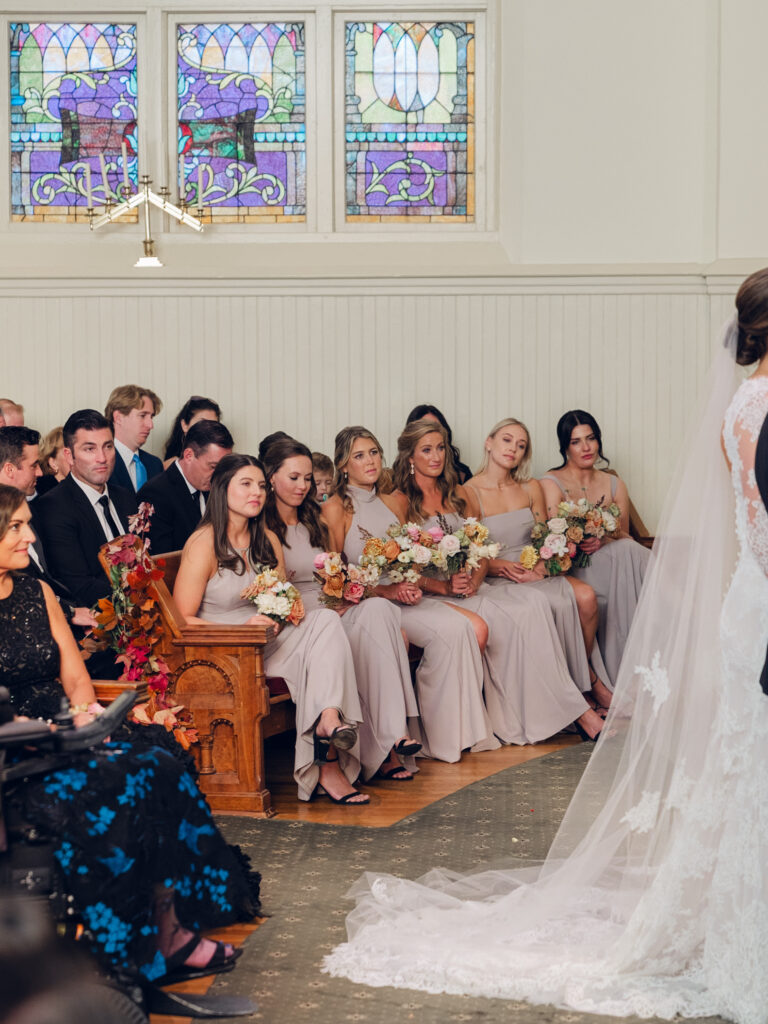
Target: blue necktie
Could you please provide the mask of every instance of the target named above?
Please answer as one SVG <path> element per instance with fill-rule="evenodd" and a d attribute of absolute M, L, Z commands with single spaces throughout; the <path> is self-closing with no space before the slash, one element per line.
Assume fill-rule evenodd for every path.
<path fill-rule="evenodd" d="M 145 467 L 139 456 L 138 452 L 135 452 L 132 460 L 135 466 L 136 480 L 136 491 L 138 492 L 147 480 L 147 472 Z"/>

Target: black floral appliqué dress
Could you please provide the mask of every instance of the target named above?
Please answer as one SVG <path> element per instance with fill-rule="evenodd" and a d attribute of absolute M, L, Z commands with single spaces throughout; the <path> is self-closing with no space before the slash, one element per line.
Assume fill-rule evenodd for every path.
<path fill-rule="evenodd" d="M 66 765 L 48 774 L 31 778 L 13 792 L 9 800 L 38 830 L 55 838 L 55 859 L 66 890 L 84 924 L 95 954 L 106 965 L 138 972 L 150 981 L 167 973 L 165 960 L 157 950 L 153 906 L 156 885 L 175 888 L 177 916 L 185 927 L 194 930 L 220 926 L 253 916 L 257 908 L 253 896 L 258 875 L 249 878 L 235 850 L 227 845 L 215 825 L 205 799 L 179 760 L 168 750 L 151 744 L 153 728 L 135 730 L 130 741 L 105 743 L 89 751 L 69 756 Z M 16 575 L 12 593 L 0 603 L 0 684 L 8 687 L 19 713 L 46 718 L 57 712 L 63 691 L 57 678 L 59 659 L 39 581 Z"/>

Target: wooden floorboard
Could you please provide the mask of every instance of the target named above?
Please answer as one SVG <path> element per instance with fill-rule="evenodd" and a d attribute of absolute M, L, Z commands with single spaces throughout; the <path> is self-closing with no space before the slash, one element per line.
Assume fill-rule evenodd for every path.
<path fill-rule="evenodd" d="M 374 828 L 385 828 L 474 782 L 480 781 L 509 767 L 529 761 L 582 741 L 577 735 L 561 733 L 545 743 L 521 747 L 509 746 L 482 753 L 465 753 L 459 762 L 452 764 L 426 759 L 416 759 L 419 771 L 411 783 L 377 781 L 362 788 L 371 796 L 371 804 L 357 807 L 353 805 L 339 806 L 333 804 L 326 798 L 318 798 L 310 802 L 299 801 L 292 775 L 294 743 L 292 733 L 274 737 L 267 742 L 268 786 L 272 794 L 277 818 L 336 825 L 353 825 Z M 228 942 L 239 947 L 260 924 L 262 919 L 255 919 L 252 923 L 235 925 L 206 934 L 210 937 Z M 216 977 L 210 977 L 171 986 L 169 990 L 199 994 L 207 992 Z M 151 1015 L 151 1024 L 191 1024 L 191 1018 Z"/>

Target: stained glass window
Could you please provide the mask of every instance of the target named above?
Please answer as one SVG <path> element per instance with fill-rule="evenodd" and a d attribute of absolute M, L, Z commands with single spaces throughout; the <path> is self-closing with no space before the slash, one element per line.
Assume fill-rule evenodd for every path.
<path fill-rule="evenodd" d="M 137 88 L 136 25 L 126 24 L 29 22 L 10 24 L 11 120 L 11 212 L 13 221 L 67 222 L 84 219 L 90 196 L 94 207 L 117 201 L 137 188 Z"/>
<path fill-rule="evenodd" d="M 470 22 L 347 22 L 346 27 L 346 209 L 347 222 L 413 222 L 414 217 L 441 222 L 465 222 L 474 220 L 474 24 Z"/>
<path fill-rule="evenodd" d="M 205 208 L 204 221 L 216 223 L 304 221 L 306 204 L 304 23 L 208 23 L 178 26 L 178 128 L 179 178 L 186 201 Z"/>

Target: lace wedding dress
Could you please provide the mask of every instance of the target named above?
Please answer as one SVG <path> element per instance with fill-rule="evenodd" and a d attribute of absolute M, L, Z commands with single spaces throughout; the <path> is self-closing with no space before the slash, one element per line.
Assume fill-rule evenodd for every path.
<path fill-rule="evenodd" d="M 768 409 L 768 378 L 745 381 L 734 395 L 734 363 L 725 351 L 713 366 L 710 397 L 665 510 L 607 724 L 543 867 L 490 870 L 463 876 L 435 870 L 417 881 L 369 874 L 356 887 L 357 906 L 348 919 L 349 940 L 327 957 L 325 970 L 361 983 L 524 1000 L 616 1016 L 721 1016 L 743 1024 L 768 1022 L 768 870 L 768 700 L 758 684 L 768 637 L 768 522 L 752 470 L 758 433 Z M 731 467 L 730 479 L 720 449 L 720 430 Z M 734 500 L 738 554 L 734 551 Z"/>

